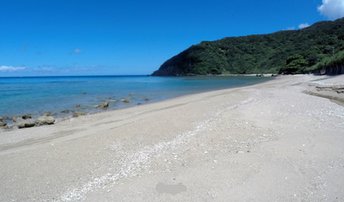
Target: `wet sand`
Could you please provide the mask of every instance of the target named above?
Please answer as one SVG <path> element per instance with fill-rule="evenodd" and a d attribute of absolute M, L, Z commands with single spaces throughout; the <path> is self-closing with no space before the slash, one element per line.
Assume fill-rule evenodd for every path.
<path fill-rule="evenodd" d="M 162 102 L 64 120 L 54 125 L 2 132 L 0 136 L 0 201 L 192 201 L 344 201 L 344 146 L 344 107 L 326 98 L 312 95 L 308 92 L 319 92 L 316 87 L 344 85 L 344 76 L 330 77 L 318 77 L 307 75 L 299 76 L 282 76 L 270 81 L 252 86 L 216 91 L 180 97 Z"/>

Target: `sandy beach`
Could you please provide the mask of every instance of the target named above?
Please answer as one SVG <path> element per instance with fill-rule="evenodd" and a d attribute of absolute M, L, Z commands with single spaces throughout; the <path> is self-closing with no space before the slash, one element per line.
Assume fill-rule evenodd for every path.
<path fill-rule="evenodd" d="M 325 76 L 297 75 L 295 76 L 280 76 L 270 81 L 256 85 L 185 96 L 165 101 L 65 120 L 54 125 L 0 132 L 0 201 L 242 201 L 344 201 L 344 108 L 342 104 L 344 81 L 344 76 L 329 77 Z"/>

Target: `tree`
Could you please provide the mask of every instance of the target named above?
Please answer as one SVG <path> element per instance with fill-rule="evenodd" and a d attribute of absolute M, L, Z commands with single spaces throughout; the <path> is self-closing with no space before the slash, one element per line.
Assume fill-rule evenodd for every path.
<path fill-rule="evenodd" d="M 297 54 L 292 56 L 291 56 L 287 58 L 286 63 L 286 65 L 283 69 L 282 67 L 280 73 L 287 74 L 303 73 L 302 70 L 309 65 L 308 64 L 308 63 L 302 55 Z"/>

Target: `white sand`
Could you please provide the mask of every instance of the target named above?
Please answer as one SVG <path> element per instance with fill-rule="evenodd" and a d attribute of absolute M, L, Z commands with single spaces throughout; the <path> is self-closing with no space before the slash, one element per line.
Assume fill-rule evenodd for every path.
<path fill-rule="evenodd" d="M 78 200 L 93 201 L 328 201 L 344 201 L 344 107 L 327 99 L 302 93 L 321 81 L 321 85 L 344 84 L 344 76 L 334 77 L 317 77 L 304 75 L 279 77 L 272 81 L 249 87 L 217 91 L 182 97 L 158 103 L 82 117 L 61 122 L 55 125 L 5 132 L 0 133 L 0 201 L 74 201 Z"/>

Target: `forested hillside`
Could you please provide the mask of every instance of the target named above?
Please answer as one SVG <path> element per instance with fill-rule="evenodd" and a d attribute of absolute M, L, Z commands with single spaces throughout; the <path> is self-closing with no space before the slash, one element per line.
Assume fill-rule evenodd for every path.
<path fill-rule="evenodd" d="M 317 73 L 324 72 L 330 74 L 339 73 L 343 73 L 344 29 L 344 18 L 333 21 L 320 22 L 302 30 L 282 31 L 265 35 L 255 35 L 240 37 L 230 37 L 215 41 L 205 41 L 191 47 L 165 62 L 153 75 L 158 76 L 197 75 L 216 74 L 222 74 L 226 73 L 237 74 L 276 73 L 307 73 L 312 72 Z M 335 67 L 341 67 L 340 71 L 333 71 Z"/>

